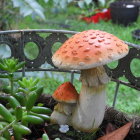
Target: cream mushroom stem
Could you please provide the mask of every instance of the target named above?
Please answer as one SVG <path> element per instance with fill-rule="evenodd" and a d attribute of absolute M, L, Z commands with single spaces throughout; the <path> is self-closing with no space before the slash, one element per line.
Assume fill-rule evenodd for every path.
<path fill-rule="evenodd" d="M 102 122 L 104 116 L 105 108 L 105 99 L 106 95 L 105 91 L 106 83 L 108 83 L 109 79 L 109 78 L 107 75 L 103 66 L 101 66 L 96 68 L 84 70 L 81 71 L 81 75 L 80 79 L 82 83 L 82 86 L 79 98 L 79 100 L 76 107 L 72 117 L 72 124 L 74 128 L 85 132 L 92 132 L 99 127 L 99 126 Z"/>
<path fill-rule="evenodd" d="M 74 108 L 76 104 L 74 102 L 73 104 L 69 103 L 58 103 L 54 108 L 54 110 L 52 114 L 51 115 L 51 123 L 53 124 L 57 124 L 62 125 L 66 124 L 70 125 L 71 123 L 71 116 L 73 111 L 73 107 Z"/>

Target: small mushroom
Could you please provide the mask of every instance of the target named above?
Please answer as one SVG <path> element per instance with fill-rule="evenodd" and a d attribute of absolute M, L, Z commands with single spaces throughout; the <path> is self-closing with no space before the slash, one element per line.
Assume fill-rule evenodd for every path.
<path fill-rule="evenodd" d="M 69 82 L 65 82 L 56 89 L 52 96 L 57 102 L 58 100 L 58 104 L 54 107 L 54 110 L 52 114 L 51 115 L 51 123 L 56 123 L 61 125 L 66 124 L 70 124 L 72 112 L 74 107 L 75 107 L 76 103 L 78 99 L 78 94 L 74 86 Z"/>
<path fill-rule="evenodd" d="M 99 127 L 99 126 L 102 122 L 104 116 L 105 108 L 105 100 L 106 94 L 105 89 L 106 85 L 109 81 L 110 78 L 108 76 L 103 66 L 104 65 L 116 60 L 122 58 L 128 54 L 128 46 L 118 38 L 111 34 L 103 31 L 95 30 L 87 30 L 89 31 L 84 31 L 77 34 L 76 34 L 70 38 L 56 51 L 52 58 L 54 65 L 62 69 L 75 70 L 81 70 L 81 75 L 80 79 L 82 83 L 82 86 L 78 102 L 72 116 L 72 124 L 74 128 L 85 132 L 92 132 Z"/>

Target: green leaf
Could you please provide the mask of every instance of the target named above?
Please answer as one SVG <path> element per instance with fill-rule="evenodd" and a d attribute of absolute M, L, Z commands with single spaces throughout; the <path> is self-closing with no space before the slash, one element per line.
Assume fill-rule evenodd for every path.
<path fill-rule="evenodd" d="M 43 134 L 42 136 L 42 140 L 49 140 L 49 138 L 47 134 Z"/>
<path fill-rule="evenodd" d="M 4 70 L 10 72 L 8 73 L 12 73 L 16 71 L 15 69 L 18 62 L 18 59 L 12 58 L 8 58 L 10 59 L 3 59 L 3 60 L 0 64 L 0 68 L 2 68 Z"/>
<path fill-rule="evenodd" d="M 7 140 L 7 139 L 1 136 L 0 135 L 0 140 Z"/>
<path fill-rule="evenodd" d="M 35 103 L 38 97 L 37 93 L 34 91 L 30 93 L 27 98 L 26 106 L 26 110 L 29 111 L 31 110 Z"/>
<path fill-rule="evenodd" d="M 40 124 L 44 122 L 45 121 L 41 118 L 33 115 L 28 115 L 24 116 L 22 120 L 29 123 L 34 124 Z"/>
<path fill-rule="evenodd" d="M 24 17 L 30 15 L 34 13 L 44 20 L 45 20 L 44 10 L 42 6 L 35 0 L 12 0 L 14 7 L 18 7 L 20 10 L 20 14 L 24 16 Z"/>
<path fill-rule="evenodd" d="M 19 83 L 20 87 L 25 88 L 26 86 L 24 82 L 22 81 L 18 81 L 18 85 Z"/>
<path fill-rule="evenodd" d="M 6 71 L 7 71 L 7 68 L 4 64 L 0 63 L 0 69 Z"/>
<path fill-rule="evenodd" d="M 33 115 L 41 118 L 45 121 L 50 121 L 50 117 L 48 115 L 42 114 L 38 114 L 33 112 L 29 112 L 30 115 Z"/>
<path fill-rule="evenodd" d="M 17 93 L 14 95 L 18 101 L 19 101 L 22 106 L 25 106 L 26 101 L 25 94 L 21 92 Z"/>
<path fill-rule="evenodd" d="M 15 70 L 16 68 L 16 71 L 22 68 L 23 68 L 23 67 L 25 64 L 25 62 L 21 62 L 17 64 Z"/>
<path fill-rule="evenodd" d="M 9 75 L 1 74 L 0 73 L 0 78 L 9 78 Z"/>
<path fill-rule="evenodd" d="M 40 114 L 51 114 L 52 112 L 53 111 L 49 108 L 45 107 L 33 106 L 33 108 L 31 110 L 32 112 Z"/>
<path fill-rule="evenodd" d="M 84 3 L 85 5 L 84 1 L 78 1 L 78 3 L 77 3 L 80 8 L 84 8 Z"/>
<path fill-rule="evenodd" d="M 26 94 L 28 93 L 27 89 L 22 88 L 18 88 L 18 92 L 22 92 Z"/>
<path fill-rule="evenodd" d="M 42 86 L 40 87 L 36 90 L 37 96 L 38 94 L 38 97 L 42 94 L 44 87 Z"/>
<path fill-rule="evenodd" d="M 85 0 L 85 2 L 88 6 L 91 2 L 92 4 L 92 0 Z"/>
<path fill-rule="evenodd" d="M 98 0 L 101 6 L 105 6 L 106 0 Z"/>
<path fill-rule="evenodd" d="M 18 121 L 22 119 L 23 111 L 21 106 L 19 106 L 15 109 L 15 114 L 17 122 Z"/>
<path fill-rule="evenodd" d="M 8 125 L 10 123 L 0 121 L 0 124 L 4 127 Z"/>
<path fill-rule="evenodd" d="M 27 127 L 23 125 L 19 124 L 14 124 L 13 127 L 15 131 L 23 135 L 26 135 L 31 133 L 31 130 Z"/>
<path fill-rule="evenodd" d="M 39 78 L 35 78 L 37 79 L 33 80 L 31 85 L 32 87 L 36 86 L 39 82 Z"/>
<path fill-rule="evenodd" d="M 9 86 L 4 86 L 2 89 L 3 92 L 8 94 L 11 93 L 11 87 Z"/>
<path fill-rule="evenodd" d="M 11 122 L 15 119 L 14 118 L 8 109 L 6 108 L 1 104 L 0 105 L 0 114 L 6 121 Z"/>
<path fill-rule="evenodd" d="M 6 140 L 11 140 L 11 136 L 9 131 L 7 130 L 6 129 L 3 133 L 4 138 L 6 138 Z"/>
<path fill-rule="evenodd" d="M 59 138 L 55 138 L 55 140 L 62 140 Z"/>
<path fill-rule="evenodd" d="M 27 92 L 24 93 L 29 93 L 31 91 L 37 90 L 37 85 L 39 81 L 39 78 L 33 79 L 32 77 L 28 79 L 25 77 L 24 78 L 23 77 L 21 81 L 18 81 L 18 84 L 25 90 L 26 88 Z"/>
<path fill-rule="evenodd" d="M 18 100 L 14 97 L 13 96 L 9 96 L 8 99 L 10 106 L 14 109 L 20 106 L 21 106 Z"/>

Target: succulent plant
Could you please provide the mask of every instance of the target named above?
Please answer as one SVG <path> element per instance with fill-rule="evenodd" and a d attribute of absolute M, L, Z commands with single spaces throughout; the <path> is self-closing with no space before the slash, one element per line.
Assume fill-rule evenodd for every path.
<path fill-rule="evenodd" d="M 43 91 L 43 87 L 38 86 L 39 80 L 40 79 L 26 78 L 27 77 L 21 78 L 15 78 L 15 72 L 21 69 L 25 64 L 25 62 L 18 62 L 18 60 L 13 58 L 9 59 L 6 59 L 0 60 L 0 69 L 5 72 L 4 74 L 0 74 L 0 78 L 10 79 L 9 80 L 9 84 L 8 88 L 4 88 L 5 93 L 0 94 L 0 99 L 6 101 L 6 105 L 0 104 L 0 139 L 4 139 L 9 140 L 11 139 L 11 134 L 9 130 L 12 130 L 12 135 L 14 135 L 14 139 L 17 140 L 21 139 L 23 135 L 26 135 L 31 133 L 31 129 L 27 126 L 30 124 L 40 124 L 47 120 L 47 123 L 50 119 L 49 115 L 51 114 L 51 109 L 50 109 L 46 107 L 42 107 L 35 105 L 36 102 L 39 97 L 42 93 Z"/>

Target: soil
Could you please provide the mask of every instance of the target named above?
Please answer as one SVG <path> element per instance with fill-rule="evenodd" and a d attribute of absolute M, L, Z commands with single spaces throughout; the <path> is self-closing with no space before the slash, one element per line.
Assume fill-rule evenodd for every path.
<path fill-rule="evenodd" d="M 24 140 L 41 140 L 41 138 L 44 132 L 47 133 L 50 139 L 51 140 L 55 140 L 55 138 L 59 138 L 62 140 L 96 140 L 100 137 L 111 132 L 127 123 L 128 122 L 132 121 L 133 122 L 133 126 L 131 128 L 129 133 L 125 139 L 126 140 L 140 140 L 140 116 L 130 116 L 111 107 L 106 107 L 106 111 L 105 114 L 104 119 L 99 129 L 96 133 L 87 133 L 81 132 L 74 130 L 70 125 L 69 127 L 69 131 L 66 133 L 61 133 L 59 130 L 60 126 L 58 125 L 53 125 L 48 122 L 48 123 L 46 122 L 40 125 L 31 125 L 29 126 L 32 132 L 30 135 L 24 137 Z M 49 95 L 43 94 L 42 95 L 38 100 L 37 103 L 43 103 L 43 105 L 53 110 L 54 106 L 58 103 Z M 0 102 L 4 104 L 6 103 L 1 100 L 0 101 Z"/>
<path fill-rule="evenodd" d="M 140 117 L 136 116 L 129 116 L 111 107 L 106 107 L 106 111 L 104 119 L 99 129 L 96 133 L 96 135 L 77 131 L 72 128 L 70 125 L 69 130 L 67 133 L 61 133 L 59 130 L 59 125 L 52 125 L 48 123 L 45 123 L 41 125 L 31 126 L 30 127 L 32 131 L 32 134 L 26 137 L 29 140 L 41 140 L 41 137 L 44 132 L 46 132 L 51 140 L 54 140 L 55 138 L 59 138 L 62 140 L 95 140 L 104 135 L 111 132 L 116 129 L 122 126 L 128 122 L 133 121 L 133 125 L 128 135 L 125 139 L 126 140 L 140 140 Z M 53 110 L 54 107 L 57 103 L 51 96 L 43 94 L 39 99 L 38 102 L 39 104 L 40 102 L 44 104 L 44 106 L 51 108 Z"/>

